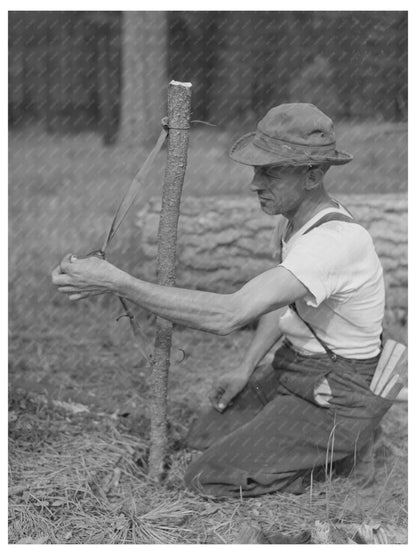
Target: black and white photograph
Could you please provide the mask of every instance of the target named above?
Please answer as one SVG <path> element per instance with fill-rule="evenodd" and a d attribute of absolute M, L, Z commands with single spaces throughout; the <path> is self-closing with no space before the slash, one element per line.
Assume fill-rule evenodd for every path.
<path fill-rule="evenodd" d="M 8 10 L 8 544 L 103 545 L 408 544 L 408 11 L 398 9 L 289 11 L 280 2 L 266 10 L 245 3 L 235 10 L 160 8 L 138 3 L 136 11 Z"/>

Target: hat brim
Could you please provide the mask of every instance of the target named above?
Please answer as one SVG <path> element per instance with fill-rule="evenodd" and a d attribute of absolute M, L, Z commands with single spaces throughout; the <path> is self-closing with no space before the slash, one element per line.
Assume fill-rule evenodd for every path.
<path fill-rule="evenodd" d="M 297 154 L 294 156 L 288 157 L 287 153 L 282 151 L 281 153 L 266 151 L 253 144 L 256 133 L 251 132 L 244 135 L 233 144 L 229 153 L 230 158 L 239 163 L 252 166 L 276 165 L 289 166 L 297 166 L 313 164 L 319 164 L 342 165 L 351 161 L 354 157 L 348 153 L 341 151 L 334 151 L 334 155 L 321 155 L 317 154 L 309 155 L 305 153 L 304 156 Z"/>

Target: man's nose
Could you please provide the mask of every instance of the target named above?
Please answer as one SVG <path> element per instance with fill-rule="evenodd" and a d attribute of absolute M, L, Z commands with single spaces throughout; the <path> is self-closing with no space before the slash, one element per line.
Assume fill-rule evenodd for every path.
<path fill-rule="evenodd" d="M 257 172 L 255 172 L 252 180 L 250 184 L 250 187 L 251 191 L 256 192 L 260 190 L 264 189 L 264 182 L 261 175 Z"/>

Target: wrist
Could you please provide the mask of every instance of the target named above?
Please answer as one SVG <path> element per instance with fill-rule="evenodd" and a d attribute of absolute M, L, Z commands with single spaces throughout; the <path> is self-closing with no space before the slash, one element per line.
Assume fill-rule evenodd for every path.
<path fill-rule="evenodd" d="M 129 287 L 129 283 L 131 276 L 127 273 L 117 268 L 117 270 L 112 277 L 109 284 L 109 288 L 110 292 L 119 296 L 126 297 L 128 296 Z"/>

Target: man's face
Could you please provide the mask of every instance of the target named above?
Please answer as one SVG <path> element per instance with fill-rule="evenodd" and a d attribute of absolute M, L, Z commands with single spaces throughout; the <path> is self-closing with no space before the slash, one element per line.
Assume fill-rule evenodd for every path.
<path fill-rule="evenodd" d="M 254 166 L 254 176 L 250 187 L 252 191 L 257 193 L 261 208 L 266 213 L 270 215 L 281 214 L 289 216 L 296 211 L 303 199 L 305 194 L 305 188 L 304 188 L 307 172 L 306 168 L 302 168 L 274 166 Z"/>

